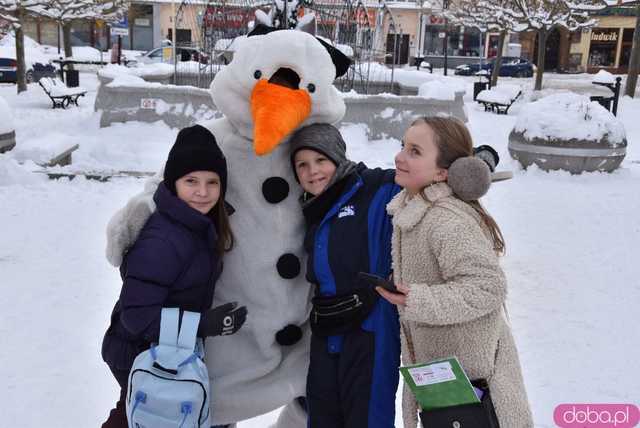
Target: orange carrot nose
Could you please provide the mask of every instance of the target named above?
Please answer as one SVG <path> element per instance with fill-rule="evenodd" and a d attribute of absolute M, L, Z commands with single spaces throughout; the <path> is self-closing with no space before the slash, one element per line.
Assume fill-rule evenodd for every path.
<path fill-rule="evenodd" d="M 311 111 L 311 99 L 305 90 L 287 88 L 261 79 L 253 89 L 251 97 L 251 107 L 254 124 L 254 149 L 256 154 L 260 156 L 270 153 L 285 137 L 299 126 L 309 115 Z"/>

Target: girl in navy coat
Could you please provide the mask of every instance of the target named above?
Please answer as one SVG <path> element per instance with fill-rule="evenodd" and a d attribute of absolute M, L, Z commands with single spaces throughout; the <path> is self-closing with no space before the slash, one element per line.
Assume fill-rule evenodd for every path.
<path fill-rule="evenodd" d="M 202 338 L 235 333 L 246 320 L 247 310 L 233 302 L 211 309 L 215 283 L 221 272 L 223 253 L 232 247 L 233 239 L 224 202 L 227 178 L 226 161 L 213 136 L 206 128 L 196 125 L 180 131 L 165 166 L 164 177 L 154 196 L 157 209 L 148 220 L 135 243 L 126 254 L 120 271 L 123 282 L 121 293 L 112 313 L 110 325 L 103 340 L 102 355 L 121 388 L 120 398 L 102 428 L 127 428 L 125 401 L 128 375 L 137 355 L 158 340 L 162 307 L 174 307 L 202 314 L 197 336 Z"/>

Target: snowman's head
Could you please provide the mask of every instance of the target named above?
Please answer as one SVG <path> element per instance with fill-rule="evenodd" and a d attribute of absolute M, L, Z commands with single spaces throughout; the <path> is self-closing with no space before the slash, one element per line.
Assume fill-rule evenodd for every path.
<path fill-rule="evenodd" d="M 293 30 L 282 30 L 244 38 L 236 49 L 233 61 L 216 75 L 210 89 L 215 104 L 242 135 L 253 140 L 255 153 L 259 155 L 268 154 L 285 138 L 301 126 L 313 123 L 337 123 L 345 114 L 345 103 L 332 83 L 336 77 L 346 72 L 349 62 L 348 58 L 310 34 Z"/>

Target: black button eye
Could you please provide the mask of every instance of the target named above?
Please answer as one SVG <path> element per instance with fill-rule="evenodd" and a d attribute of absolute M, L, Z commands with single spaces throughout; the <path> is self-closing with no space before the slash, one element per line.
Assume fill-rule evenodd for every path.
<path fill-rule="evenodd" d="M 314 93 L 316 89 L 315 85 L 313 83 L 309 83 L 311 84 L 308 84 L 307 88 L 310 93 Z"/>
<path fill-rule="evenodd" d="M 260 79 L 262 75 L 262 72 L 260 70 L 256 70 L 254 73 L 254 78 L 256 79 Z"/>

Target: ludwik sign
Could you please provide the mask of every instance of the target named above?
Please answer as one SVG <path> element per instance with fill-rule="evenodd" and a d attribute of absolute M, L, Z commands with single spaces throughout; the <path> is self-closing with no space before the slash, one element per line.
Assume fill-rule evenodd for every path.
<path fill-rule="evenodd" d="M 618 41 L 619 32 L 616 28 L 611 30 L 603 30 L 597 31 L 599 30 L 592 31 L 591 36 L 591 41 L 598 42 L 610 42 L 614 43 Z"/>

